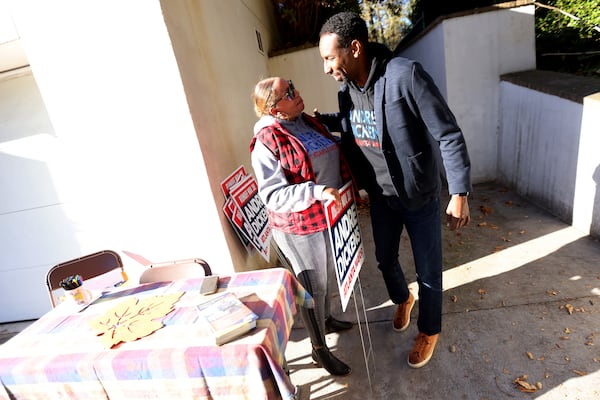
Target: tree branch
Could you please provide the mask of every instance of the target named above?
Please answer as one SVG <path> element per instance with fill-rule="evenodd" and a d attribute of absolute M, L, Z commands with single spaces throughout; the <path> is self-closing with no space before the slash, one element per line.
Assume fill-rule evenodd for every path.
<path fill-rule="evenodd" d="M 534 5 L 538 6 L 539 7 L 549 9 L 560 13 L 573 19 L 577 21 L 581 21 L 581 18 L 578 17 L 563 10 L 556 7 L 537 2 L 534 1 Z M 600 27 L 596 25 L 591 25 L 592 29 L 596 30 L 596 31 L 600 32 Z"/>

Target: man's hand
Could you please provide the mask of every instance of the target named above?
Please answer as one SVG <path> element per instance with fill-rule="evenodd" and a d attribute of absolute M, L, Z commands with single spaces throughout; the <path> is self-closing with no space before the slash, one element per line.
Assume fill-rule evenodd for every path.
<path fill-rule="evenodd" d="M 470 213 L 468 204 L 468 200 L 467 196 L 460 196 L 457 194 L 452 195 L 446 211 L 447 217 L 447 225 L 451 230 L 455 230 L 467 225 L 470 220 Z"/>

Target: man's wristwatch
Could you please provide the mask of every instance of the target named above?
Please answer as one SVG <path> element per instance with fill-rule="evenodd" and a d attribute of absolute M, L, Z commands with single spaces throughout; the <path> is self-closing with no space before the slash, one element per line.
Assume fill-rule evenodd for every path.
<path fill-rule="evenodd" d="M 467 197 L 469 194 L 469 192 L 461 192 L 463 193 L 458 193 L 458 196 L 465 197 Z"/>

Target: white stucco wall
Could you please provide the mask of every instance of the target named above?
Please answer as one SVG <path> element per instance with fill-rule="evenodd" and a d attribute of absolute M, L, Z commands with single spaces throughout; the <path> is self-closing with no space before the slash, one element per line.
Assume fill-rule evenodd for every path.
<path fill-rule="evenodd" d="M 580 142 L 583 107 L 579 103 L 530 89 L 507 82 L 500 83 L 501 92 L 500 135 L 498 143 L 498 160 L 499 179 L 514 188 L 517 192 L 566 221 L 570 221 L 572 217 Z"/>
<path fill-rule="evenodd" d="M 19 35 L 14 24 L 13 20 L 6 3 L 4 1 L 0 1 L 0 72 L 11 70 L 28 65 L 28 61 L 21 43 Z"/>
<path fill-rule="evenodd" d="M 337 91 L 339 87 L 339 83 L 329 76 L 324 73 L 323 64 L 320 55 L 318 47 L 311 47 L 303 50 L 272 57 L 268 61 L 268 70 L 269 76 L 279 76 L 293 80 L 295 86 L 299 91 L 303 99 L 305 106 L 305 112 L 312 115 L 315 108 L 324 113 L 338 111 Z"/>
<path fill-rule="evenodd" d="M 28 67 L 16 71 L 0 74 L 0 321 L 22 320 L 35 316 L 49 307 L 48 295 L 44 288 L 43 277 L 49 264 L 48 258 L 56 259 L 55 247 L 51 243 L 70 235 L 60 228 L 67 218 L 60 206 L 57 192 L 52 181 L 52 170 L 50 162 L 56 149 L 54 145 L 56 137 L 32 73 Z M 70 237 L 65 240 L 66 249 L 74 250 Z"/>
<path fill-rule="evenodd" d="M 472 164 L 472 178 L 474 183 L 489 181 L 495 179 L 497 167 L 496 151 L 499 89 L 499 76 L 504 73 L 531 69 L 535 69 L 534 5 L 508 9 L 501 9 L 445 19 L 412 46 L 402 51 L 400 55 L 420 61 L 426 70 L 432 75 L 455 115 L 466 137 Z"/>
<path fill-rule="evenodd" d="M 591 233 L 596 237 L 600 238 L 600 157 L 599 153 L 600 145 L 600 92 L 583 98 L 583 111 L 578 152 L 578 163 L 575 184 L 575 190 L 573 212 L 573 226 L 586 233 Z"/>
<path fill-rule="evenodd" d="M 445 38 L 444 35 L 444 24 L 439 24 L 431 29 L 427 34 L 420 38 L 418 42 L 411 46 L 401 51 L 400 56 L 419 61 L 428 74 L 432 77 L 443 96 L 447 99 L 447 84 L 446 61 L 446 53 L 444 49 Z"/>
<path fill-rule="evenodd" d="M 0 78 L 0 322 L 40 317 L 50 306 L 44 283 L 46 271 L 56 263 L 106 248 L 120 252 L 131 280 L 136 280 L 144 266 L 127 254 L 136 254 L 152 262 L 199 256 L 207 260 L 216 274 L 265 267 L 265 262 L 259 255 L 247 253 L 221 210 L 224 202 L 219 183 L 242 163 L 251 172 L 248 147 L 255 118 L 250 99 L 251 90 L 260 77 L 267 75 L 267 62 L 275 27 L 270 2 L 260 0 L 202 1 L 66 1 L 9 0 L 0 10 L 0 71 L 31 63 L 31 70 Z M 27 302 L 20 301 L 24 291 L 13 282 L 28 282 Z M 257 49 L 256 30 L 262 35 L 264 51 Z"/>
<path fill-rule="evenodd" d="M 221 210 L 225 201 L 220 186 L 221 182 L 240 165 L 245 165 L 247 173 L 253 173 L 250 161 L 249 144 L 253 134 L 253 125 L 256 120 L 251 99 L 252 90 L 257 81 L 267 75 L 268 53 L 273 44 L 274 17 L 269 2 L 258 0 L 202 1 L 192 0 L 172 1 L 164 0 L 161 3 L 185 93 L 188 108 L 202 153 L 208 179 L 208 187 L 199 181 L 191 181 L 190 184 L 199 184 L 203 192 L 208 194 L 211 190 L 221 223 L 216 225 L 207 220 L 200 228 L 216 236 L 223 235 L 228 246 L 227 253 L 232 258 L 225 263 L 224 257 L 215 257 L 217 270 L 220 264 L 225 268 L 235 267 L 236 271 L 250 270 L 264 267 L 277 261 L 273 251 L 268 264 L 256 251 L 250 256 L 243 246 Z M 255 31 L 261 34 L 264 52 L 259 50 Z"/>

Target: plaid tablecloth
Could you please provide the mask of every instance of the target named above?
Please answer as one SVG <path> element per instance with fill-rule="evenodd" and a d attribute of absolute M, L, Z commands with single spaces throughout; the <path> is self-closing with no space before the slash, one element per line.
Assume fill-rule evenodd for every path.
<path fill-rule="evenodd" d="M 206 326 L 199 321 L 195 305 L 203 301 L 199 291 L 202 278 L 142 285 L 118 291 L 105 296 L 82 311 L 73 304 L 61 304 L 0 347 L 0 399 L 128 399 L 293 399 L 295 388 L 284 370 L 284 354 L 297 305 L 313 307 L 313 300 L 290 272 L 282 267 L 219 277 L 219 291 L 232 291 L 259 316 L 256 328 L 241 338 L 220 346 L 213 345 Z M 165 326 L 152 334 L 136 341 L 123 343 L 112 349 L 103 348 L 99 339 L 89 326 L 89 322 L 128 296 L 142 297 L 177 292 L 186 292 L 175 305 L 175 310 L 163 319 Z"/>

